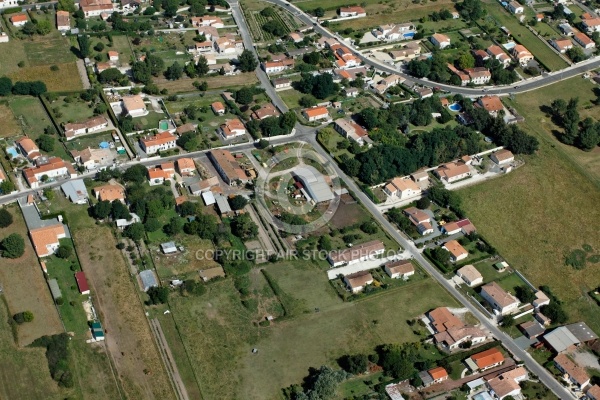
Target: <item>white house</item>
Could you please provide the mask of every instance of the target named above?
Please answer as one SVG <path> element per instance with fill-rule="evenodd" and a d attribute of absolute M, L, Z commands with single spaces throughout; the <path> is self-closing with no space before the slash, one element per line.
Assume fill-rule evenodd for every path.
<path fill-rule="evenodd" d="M 20 27 L 24 25 L 28 22 L 28 19 L 26 14 L 17 14 L 9 18 L 14 27 Z"/>
<path fill-rule="evenodd" d="M 383 187 L 383 191 L 389 196 L 397 197 L 402 200 L 420 195 L 422 192 L 420 187 L 412 180 L 408 178 L 404 178 L 396 177 Z"/>
<path fill-rule="evenodd" d="M 479 285 L 483 283 L 483 278 L 480 272 L 472 265 L 466 265 L 458 270 L 455 274 L 471 287 Z"/>
<path fill-rule="evenodd" d="M 58 224 L 33 229 L 28 232 L 37 255 L 41 258 L 54 254 L 58 249 L 60 245 L 59 239 L 66 238 L 66 232 L 63 223 L 56 223 Z"/>
<path fill-rule="evenodd" d="M 124 96 L 122 99 L 123 107 L 128 114 L 133 118 L 144 116 L 148 114 L 148 111 L 141 95 L 133 95 L 129 96 Z"/>
<path fill-rule="evenodd" d="M 507 4 L 507 8 L 511 13 L 516 14 L 523 14 L 524 12 L 524 8 L 521 4 L 516 1 L 512 1 Z"/>
<path fill-rule="evenodd" d="M 451 45 L 451 40 L 447 35 L 436 33 L 437 34 L 433 34 L 430 38 L 430 41 L 437 47 L 440 49 L 443 49 Z"/>
<path fill-rule="evenodd" d="M 363 7 L 357 6 L 349 6 L 347 7 L 341 7 L 339 11 L 340 17 L 344 18 L 351 17 L 364 17 L 366 16 L 366 12 Z"/>
<path fill-rule="evenodd" d="M 500 315 L 505 315 L 510 314 L 517 310 L 519 305 L 519 300 L 515 297 L 503 290 L 496 282 L 492 282 L 482 286 L 480 294 Z"/>
<path fill-rule="evenodd" d="M 396 261 L 392 261 L 385 264 L 384 267 L 385 272 L 393 279 L 405 279 L 415 274 L 415 270 L 413 265 L 410 260 L 398 260 Z"/>
<path fill-rule="evenodd" d="M 226 120 L 225 123 L 220 126 L 218 132 L 222 135 L 224 139 L 229 139 L 240 136 L 245 135 L 247 131 L 242 121 L 236 118 L 230 120 Z"/>
<path fill-rule="evenodd" d="M 365 139 L 368 138 L 367 131 L 351 119 L 341 118 L 335 121 L 334 125 L 334 129 L 343 136 L 357 143 L 361 146 L 365 144 Z"/>
<path fill-rule="evenodd" d="M 36 166 L 23 169 L 23 176 L 30 186 L 32 188 L 37 188 L 46 178 L 50 179 L 51 178 L 64 177 L 73 178 L 78 175 L 72 165 L 57 157 L 52 157 L 48 159 L 41 157 L 36 160 Z"/>
<path fill-rule="evenodd" d="M 310 122 L 312 122 L 324 119 L 330 119 L 329 114 L 326 107 L 320 106 L 317 107 L 309 108 L 302 111 L 303 116 Z"/>
<path fill-rule="evenodd" d="M 450 253 L 450 257 L 452 262 L 457 262 L 467 258 L 469 254 L 467 250 L 462 247 L 456 240 L 450 240 L 442 245 L 442 248 Z"/>
<path fill-rule="evenodd" d="M 361 271 L 353 274 L 347 275 L 344 277 L 344 281 L 348 289 L 353 293 L 358 293 L 362 291 L 366 286 L 373 283 L 373 278 L 370 273 L 365 271 Z"/>
<path fill-rule="evenodd" d="M 147 154 L 154 154 L 160 151 L 164 151 L 170 149 L 176 148 L 176 137 L 168 131 L 164 131 L 153 136 L 149 136 L 141 138 L 139 140 L 140 145 L 143 151 Z"/>
<path fill-rule="evenodd" d="M 490 156 L 491 160 L 498 165 L 503 165 L 508 164 L 514 161 L 514 156 L 512 152 L 508 150 L 504 149 L 503 149 L 494 153 Z"/>

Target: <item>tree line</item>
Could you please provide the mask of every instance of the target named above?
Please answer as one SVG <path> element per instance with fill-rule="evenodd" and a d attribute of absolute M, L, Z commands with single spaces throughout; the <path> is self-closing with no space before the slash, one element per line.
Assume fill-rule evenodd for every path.
<path fill-rule="evenodd" d="M 38 96 L 42 94 L 47 92 L 46 84 L 42 81 L 18 81 L 13 84 L 11 79 L 5 76 L 0 77 L 0 96 L 7 96 L 11 94 L 18 95 L 25 95 Z"/>
<path fill-rule="evenodd" d="M 555 135 L 562 143 L 574 146 L 585 151 L 590 151 L 600 144 L 600 123 L 589 117 L 582 120 L 578 110 L 579 98 L 571 98 L 568 102 L 562 99 L 555 99 L 550 106 L 550 114 L 554 123 L 563 128 L 562 134 Z"/>

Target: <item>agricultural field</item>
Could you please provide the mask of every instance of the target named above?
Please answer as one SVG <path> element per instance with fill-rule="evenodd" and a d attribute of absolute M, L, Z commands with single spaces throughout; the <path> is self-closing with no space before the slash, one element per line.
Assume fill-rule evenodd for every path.
<path fill-rule="evenodd" d="M 211 133 L 226 120 L 235 117 L 233 114 L 226 113 L 224 116 L 216 115 L 209 106 L 214 102 L 218 101 L 224 103 L 223 99 L 220 95 L 214 94 L 198 97 L 190 97 L 182 98 L 174 102 L 165 101 L 165 104 L 170 114 L 174 117 L 183 112 L 185 108 L 193 105 L 206 112 L 198 112 L 198 118 L 191 120 L 188 118 L 187 122 L 199 125 L 204 133 Z"/>
<path fill-rule="evenodd" d="M 25 133 L 34 140 L 44 133 L 44 129 L 52 124 L 52 123 L 43 106 L 38 98 L 29 96 L 19 96 L 10 98 L 9 102 L 9 106 L 18 124 L 21 128 L 21 131 Z"/>
<path fill-rule="evenodd" d="M 15 328 L 15 338 L 19 346 L 26 346 L 41 336 L 60 333 L 64 331 L 48 287 L 38 260 L 28 236 L 28 230 L 18 205 L 14 204 L 8 208 L 13 216 L 14 222 L 8 227 L 2 229 L 2 238 L 14 233 L 20 234 L 25 239 L 25 254 L 18 259 L 3 258 L 0 269 L 0 280 L 3 290 L 3 295 L 10 315 L 29 310 L 35 315 L 32 322 L 21 325 Z"/>
<path fill-rule="evenodd" d="M 18 135 L 22 133 L 22 130 L 9 105 L 7 101 L 3 101 L 5 102 L 0 103 L 0 126 L 2 126 L 2 129 L 0 133 L 0 138 L 5 138 Z"/>
<path fill-rule="evenodd" d="M 195 79 L 191 79 L 186 76 L 178 80 L 168 80 L 162 77 L 154 78 L 154 81 L 160 89 L 167 89 L 170 94 L 190 92 L 197 92 L 197 89 L 193 85 L 194 80 L 207 81 L 209 91 L 210 90 L 239 88 L 243 86 L 257 83 L 258 79 L 254 73 L 241 73 L 236 75 L 223 77 L 218 75 L 212 76 L 206 76 Z"/>
<path fill-rule="evenodd" d="M 261 8 L 255 11 L 251 11 L 252 5 L 248 6 L 244 5 L 243 9 L 251 34 L 255 41 L 272 41 L 279 38 L 261 28 L 266 23 L 271 20 L 277 21 L 286 28 L 287 33 L 294 32 L 301 24 L 292 14 L 279 7 L 264 3 Z M 273 17 L 266 17 L 259 12 L 266 7 L 274 8 L 275 13 Z"/>
<path fill-rule="evenodd" d="M 105 37 L 90 37 L 90 52 L 91 50 L 90 58 L 95 58 L 95 55 L 99 54 L 103 54 L 103 61 L 108 61 L 108 51 L 117 51 L 119 54 L 119 63 L 132 63 L 134 56 L 128 37 L 124 35 L 116 35 L 112 37 L 112 43 Z M 104 47 L 103 51 L 97 52 L 94 48 L 98 43 L 102 43 Z"/>
<path fill-rule="evenodd" d="M 486 18 L 491 18 L 497 23 L 498 27 L 503 26 L 507 27 L 515 39 L 528 49 L 536 58 L 552 71 L 562 69 L 569 65 L 551 49 L 548 45 L 538 38 L 524 26 L 519 23 L 518 19 L 495 2 L 484 3 L 484 7 L 490 16 Z"/>
<path fill-rule="evenodd" d="M 278 287 L 278 297 L 289 314 L 282 320 L 275 319 L 269 327 L 252 326 L 254 314 L 243 306 L 230 278 L 207 285 L 208 292 L 200 298 L 171 297 L 170 304 L 174 317 L 189 353 L 205 399 L 222 398 L 242 398 L 253 399 L 278 398 L 282 387 L 301 382 L 308 368 L 325 364 L 335 365 L 335 359 L 344 354 L 366 351 L 381 343 L 417 340 L 417 338 L 405 321 L 436 306 L 445 305 L 451 306 L 456 303 L 432 281 L 428 279 L 399 290 L 371 297 L 362 301 L 345 303 L 339 299 L 319 266 L 305 261 L 292 261 L 270 265 L 266 269 Z M 418 292 L 420 301 L 411 301 Z M 251 348 L 258 348 L 258 354 L 252 354 Z"/>
<path fill-rule="evenodd" d="M 552 101 L 554 93 L 572 93 L 581 78 L 574 78 L 569 81 L 533 93 L 516 101 L 521 110 L 532 110 L 523 114 L 527 118 L 524 127 L 541 141 L 540 149 L 536 155 L 525 158 L 525 165 L 507 176 L 459 191 L 465 212 L 477 227 L 479 231 L 506 259 L 509 264 L 520 271 L 535 285 L 548 285 L 557 296 L 565 302 L 571 321 L 584 320 L 595 330 L 600 330 L 600 319 L 596 304 L 587 294 L 600 281 L 600 274 L 596 264 L 588 262 L 585 268 L 577 270 L 565 264 L 565 257 L 574 250 L 581 249 L 584 244 L 591 246 L 594 255 L 600 251 L 600 234 L 590 222 L 600 218 L 600 209 L 596 206 L 600 200 L 600 193 L 597 182 L 589 177 L 597 177 L 580 165 L 580 161 L 564 149 L 551 135 L 548 118 L 543 122 L 534 101 L 537 95 L 540 102 Z M 576 91 L 583 98 L 586 92 Z"/>

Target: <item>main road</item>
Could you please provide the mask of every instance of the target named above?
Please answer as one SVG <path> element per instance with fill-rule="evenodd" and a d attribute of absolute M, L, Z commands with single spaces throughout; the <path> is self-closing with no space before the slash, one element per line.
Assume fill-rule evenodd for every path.
<path fill-rule="evenodd" d="M 442 90 L 467 96 L 478 96 L 484 94 L 506 95 L 515 93 L 521 93 L 537 89 L 581 74 L 593 69 L 600 67 L 600 57 L 594 57 L 558 71 L 546 73 L 541 76 L 510 85 L 498 86 L 486 88 L 469 88 L 439 83 L 428 80 L 416 78 L 403 72 L 399 69 L 374 59 L 365 56 L 353 46 L 347 43 L 343 38 L 323 27 L 319 24 L 316 18 L 310 16 L 296 6 L 284 0 L 262 0 L 266 2 L 277 5 L 289 11 L 305 24 L 313 27 L 315 31 L 326 37 L 335 39 L 350 49 L 354 55 L 360 59 L 363 63 L 390 74 L 396 74 L 426 87 L 435 87 Z"/>

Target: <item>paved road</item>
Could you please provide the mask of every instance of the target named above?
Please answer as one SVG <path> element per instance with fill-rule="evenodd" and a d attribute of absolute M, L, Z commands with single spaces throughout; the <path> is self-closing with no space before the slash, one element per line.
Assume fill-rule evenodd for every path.
<path fill-rule="evenodd" d="M 518 82 L 514 85 L 497 86 L 486 88 L 469 88 L 443 84 L 422 79 L 418 79 L 408 74 L 403 72 L 397 68 L 370 58 L 366 57 L 355 48 L 347 43 L 343 38 L 319 25 L 314 18 L 305 13 L 296 6 L 284 0 L 262 0 L 287 9 L 291 12 L 306 25 L 312 25 L 315 31 L 326 37 L 333 38 L 343 43 L 365 64 L 371 66 L 388 73 L 393 73 L 427 87 L 436 87 L 443 90 L 468 96 L 477 96 L 484 93 L 489 94 L 506 95 L 512 93 L 520 93 L 529 91 L 579 75 L 593 69 L 600 67 L 600 57 L 596 57 L 576 64 L 560 71 L 549 73 L 539 77 L 531 79 L 525 82 Z"/>

